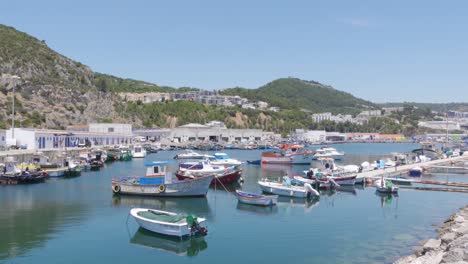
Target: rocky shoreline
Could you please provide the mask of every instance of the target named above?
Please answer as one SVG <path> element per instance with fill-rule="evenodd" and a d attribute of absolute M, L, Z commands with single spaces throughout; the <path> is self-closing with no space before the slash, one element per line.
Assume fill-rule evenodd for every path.
<path fill-rule="evenodd" d="M 458 212 L 448 218 L 441 227 L 438 228 L 438 239 L 430 239 L 415 251 L 413 255 L 408 256 L 401 258 L 393 263 L 398 264 L 425 264 L 454 263 L 460 264 L 464 263 L 468 264 L 468 205 L 459 210 Z"/>

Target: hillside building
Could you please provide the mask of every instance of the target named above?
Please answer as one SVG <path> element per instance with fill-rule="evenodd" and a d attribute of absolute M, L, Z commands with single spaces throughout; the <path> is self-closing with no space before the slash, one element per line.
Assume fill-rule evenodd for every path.
<path fill-rule="evenodd" d="M 423 127 L 440 130 L 458 130 L 460 129 L 460 125 L 458 122 L 452 121 L 423 121 L 418 123 L 418 126 Z"/>

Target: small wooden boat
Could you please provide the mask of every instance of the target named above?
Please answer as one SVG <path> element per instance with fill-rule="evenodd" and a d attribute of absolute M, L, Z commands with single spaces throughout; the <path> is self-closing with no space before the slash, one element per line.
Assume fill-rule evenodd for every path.
<path fill-rule="evenodd" d="M 204 226 L 206 218 L 197 217 L 192 215 L 180 214 L 165 211 L 141 208 L 133 208 L 130 212 L 131 215 L 141 227 L 147 230 L 164 235 L 181 237 L 197 235 L 205 236 L 209 230 Z"/>
<path fill-rule="evenodd" d="M 278 199 L 278 195 L 272 195 L 254 194 L 236 190 L 236 195 L 238 199 L 238 201 L 243 203 L 256 205 L 267 206 L 275 205 L 276 204 Z"/>
<path fill-rule="evenodd" d="M 259 184 L 263 192 L 268 193 L 285 196 L 294 197 L 299 197 L 304 198 L 314 196 L 320 196 L 319 192 L 312 187 L 309 183 L 306 183 L 302 186 L 298 186 L 292 185 L 289 177 L 285 176 L 282 183 L 278 182 L 272 182 L 265 180 L 258 181 L 258 185 Z"/>
<path fill-rule="evenodd" d="M 248 160 L 247 162 L 248 164 L 257 165 L 261 165 L 261 160 Z"/>

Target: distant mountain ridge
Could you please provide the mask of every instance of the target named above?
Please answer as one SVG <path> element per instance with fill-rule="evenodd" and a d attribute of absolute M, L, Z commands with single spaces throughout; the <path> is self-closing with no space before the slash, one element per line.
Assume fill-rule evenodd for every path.
<path fill-rule="evenodd" d="M 97 122 L 119 122 L 130 123 L 136 126 L 148 126 L 173 127 L 195 122 L 203 123 L 213 120 L 223 120 L 228 127 L 245 128 L 255 128 L 273 131 L 289 132 L 297 128 L 324 128 L 312 123 L 310 113 L 330 112 L 356 114 L 363 110 L 378 109 L 383 106 L 356 97 L 315 81 L 306 81 L 295 78 L 283 78 L 275 80 L 257 89 L 232 88 L 221 91 L 221 94 L 245 97 L 254 102 L 265 101 L 271 106 L 278 106 L 283 110 L 278 113 L 232 107 L 221 107 L 185 101 L 144 104 L 140 102 L 125 102 L 117 93 L 124 92 L 138 93 L 145 92 L 181 92 L 198 90 L 194 88 L 176 88 L 94 72 L 89 67 L 55 52 L 47 46 L 45 42 L 8 26 L 0 25 L 0 107 L 0 128 L 8 128 L 11 116 L 12 90 L 15 86 L 15 116 L 17 126 L 26 127 L 63 128 L 69 125 Z"/>
<path fill-rule="evenodd" d="M 368 101 L 355 97 L 348 93 L 334 89 L 333 87 L 314 81 L 306 81 L 290 77 L 275 80 L 257 89 L 253 89 L 235 88 L 223 90 L 220 94 L 231 95 L 238 95 L 254 101 L 264 101 L 268 103 L 272 106 L 278 106 L 284 109 L 305 109 L 314 112 L 327 112 L 356 114 L 363 110 L 376 109 L 380 107 Z"/>

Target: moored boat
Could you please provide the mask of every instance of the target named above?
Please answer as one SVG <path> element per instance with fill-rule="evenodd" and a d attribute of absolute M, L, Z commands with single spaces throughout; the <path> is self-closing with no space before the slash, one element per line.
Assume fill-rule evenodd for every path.
<path fill-rule="evenodd" d="M 203 154 L 198 153 L 192 150 L 189 149 L 184 152 L 186 153 L 181 153 L 174 156 L 174 159 L 205 159 L 209 157 L 211 157 L 210 156 Z"/>
<path fill-rule="evenodd" d="M 397 185 L 393 184 L 394 183 L 390 180 L 387 180 L 383 178 L 383 175 L 381 179 L 376 181 L 374 184 L 377 189 L 377 192 L 382 193 L 397 193 L 399 188 L 398 187 Z"/>
<path fill-rule="evenodd" d="M 342 159 L 344 155 L 344 152 L 338 152 L 335 148 L 327 147 L 324 147 L 317 149 L 313 157 L 314 160 L 320 158 L 325 158 Z"/>
<path fill-rule="evenodd" d="M 130 214 L 142 228 L 157 233 L 165 235 L 181 237 L 197 235 L 207 235 L 208 230 L 205 226 L 206 218 L 197 217 L 192 215 L 180 214 L 165 211 L 142 208 L 132 208 Z"/>
<path fill-rule="evenodd" d="M 142 195 L 152 196 L 171 197 L 196 196 L 204 196 L 208 193 L 209 186 L 214 177 L 213 174 L 200 177 L 196 177 L 189 180 L 181 180 L 172 179 L 172 175 L 168 175 L 166 168 L 167 168 L 168 162 L 164 161 L 157 161 L 153 162 L 146 162 L 145 165 L 147 168 L 145 177 L 120 177 L 112 179 L 112 191 L 119 194 Z"/>
<path fill-rule="evenodd" d="M 264 164 L 310 164 L 312 160 L 313 155 L 313 151 L 304 150 L 304 146 L 293 144 L 294 145 L 283 144 L 279 151 L 269 151 L 262 153 L 261 158 L 261 163 Z"/>
<path fill-rule="evenodd" d="M 231 158 L 228 154 L 224 153 L 215 153 L 213 159 L 211 159 L 211 164 L 216 165 L 235 166 L 239 166 L 243 163 L 241 161 L 234 159 Z"/>
<path fill-rule="evenodd" d="M 133 148 L 132 153 L 133 158 L 142 158 L 146 157 L 146 149 L 139 145 L 135 145 Z"/>
<path fill-rule="evenodd" d="M 285 176 L 282 183 L 278 182 L 274 182 L 263 180 L 258 181 L 258 185 L 259 184 L 263 192 L 268 193 L 284 196 L 294 197 L 298 197 L 303 198 L 315 196 L 321 196 L 317 190 L 313 189 L 311 185 L 307 183 L 302 186 L 296 186 L 291 184 L 291 180 L 289 177 Z"/>
<path fill-rule="evenodd" d="M 275 205 L 277 203 L 278 199 L 278 195 L 272 195 L 254 194 L 236 190 L 236 194 L 238 201 L 243 203 L 256 205 L 267 206 Z"/>
<path fill-rule="evenodd" d="M 240 177 L 241 179 L 242 171 L 240 170 L 234 170 L 228 169 L 224 171 L 219 173 L 213 173 L 207 174 L 202 172 L 194 171 L 182 171 L 180 170 L 175 173 L 177 179 L 182 180 L 186 180 L 186 179 L 190 180 L 205 176 L 206 175 L 213 175 L 214 177 L 211 183 L 211 185 L 217 184 L 218 183 L 227 184 L 231 184 L 239 181 Z"/>

